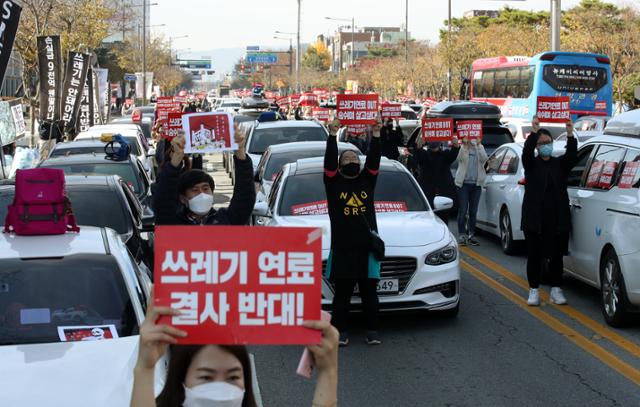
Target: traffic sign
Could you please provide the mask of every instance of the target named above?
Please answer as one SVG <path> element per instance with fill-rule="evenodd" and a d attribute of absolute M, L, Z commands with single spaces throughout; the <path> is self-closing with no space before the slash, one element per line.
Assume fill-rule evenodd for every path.
<path fill-rule="evenodd" d="M 124 76 L 124 80 L 127 81 L 135 81 L 137 78 L 138 77 L 134 74 L 129 73 L 125 73 Z"/>
<path fill-rule="evenodd" d="M 246 62 L 250 64 L 276 64 L 278 60 L 277 54 L 271 53 L 249 53 L 246 58 Z"/>

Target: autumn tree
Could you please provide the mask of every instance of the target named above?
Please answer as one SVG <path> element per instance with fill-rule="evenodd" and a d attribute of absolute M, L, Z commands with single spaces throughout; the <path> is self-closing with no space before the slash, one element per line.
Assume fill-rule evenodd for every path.
<path fill-rule="evenodd" d="M 330 68 L 331 64 L 331 57 L 329 52 L 326 46 L 322 41 L 318 40 L 315 44 L 310 45 L 307 49 L 301 61 L 303 66 L 310 68 L 317 71 L 326 71 Z"/>

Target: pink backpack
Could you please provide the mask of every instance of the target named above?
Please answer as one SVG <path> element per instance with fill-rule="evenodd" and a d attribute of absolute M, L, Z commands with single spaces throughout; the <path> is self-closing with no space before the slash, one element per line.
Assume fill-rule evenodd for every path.
<path fill-rule="evenodd" d="M 63 169 L 37 168 L 34 169 L 17 170 L 16 179 L 14 201 L 8 208 L 8 212 L 5 220 L 4 233 L 13 232 L 18 235 L 54 235 L 63 234 L 68 231 L 80 232 L 71 209 L 71 205 L 65 191 L 65 181 Z"/>

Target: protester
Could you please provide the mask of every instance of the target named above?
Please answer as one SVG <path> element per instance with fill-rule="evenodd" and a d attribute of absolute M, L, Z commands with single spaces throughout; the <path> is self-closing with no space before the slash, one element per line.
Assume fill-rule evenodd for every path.
<path fill-rule="evenodd" d="M 191 407 L 208 406 L 257 407 L 252 384 L 252 374 L 250 361 L 247 349 L 243 346 L 201 345 L 176 345 L 177 339 L 186 337 L 186 332 L 170 326 L 156 323 L 159 317 L 179 314 L 178 310 L 167 307 L 155 307 L 152 294 L 145 320 L 140 328 L 140 337 L 137 363 L 134 369 L 134 379 L 131 403 L 131 407 L 175 407 L 180 406 Z M 337 364 L 338 332 L 326 321 L 305 321 L 304 326 L 311 329 L 316 329 L 322 332 L 321 344 L 308 346 L 312 354 L 318 373 L 312 406 L 337 407 Z M 154 399 L 155 365 L 167 352 L 170 347 L 170 353 L 166 381 L 158 397 Z"/>
<path fill-rule="evenodd" d="M 530 290 L 528 300 L 530 306 L 540 305 L 539 288 L 543 272 L 547 270 L 551 287 L 550 302 L 560 305 L 567 303 L 561 288 L 564 255 L 568 254 L 568 244 L 571 219 L 567 186 L 568 173 L 575 164 L 577 153 L 577 142 L 573 133 L 573 126 L 571 122 L 566 123 L 567 139 L 565 155 L 553 158 L 553 138 L 549 131 L 540 127 L 539 119 L 534 117 L 532 123 L 532 132 L 525 141 L 522 156 L 522 161 L 525 172 L 525 192 L 523 200 L 521 227 L 525 235 L 528 255 L 527 260 L 527 274 Z M 535 154 L 536 148 L 538 152 L 537 158 Z"/>
<path fill-rule="evenodd" d="M 446 151 L 442 149 L 442 143 L 438 142 L 432 142 L 428 143 L 428 150 L 423 149 L 423 141 L 421 137 L 416 142 L 416 147 L 411 153 L 414 160 L 419 169 L 419 183 L 429 202 L 432 207 L 434 206 L 434 200 L 436 196 L 447 196 L 456 202 L 456 191 L 454 181 L 451 172 L 451 164 L 457 159 L 460 148 L 458 139 L 454 137 L 452 148 Z M 438 214 L 444 222 L 448 224 L 448 211 L 443 211 Z"/>
<path fill-rule="evenodd" d="M 457 188 L 458 201 L 459 205 L 458 210 L 458 243 L 462 245 L 469 244 L 475 246 L 480 245 L 475 236 L 476 222 L 476 218 L 481 192 L 481 188 L 485 181 L 486 176 L 485 165 L 488 159 L 485 149 L 479 141 L 465 137 L 462 147 L 459 151 L 457 158 L 458 162 L 458 167 L 455 178 L 455 184 Z"/>
<path fill-rule="evenodd" d="M 352 144 L 358 148 L 362 154 L 365 154 L 368 148 L 367 142 L 365 137 L 354 134 L 351 134 L 348 128 L 345 128 L 343 135 L 344 142 Z"/>
<path fill-rule="evenodd" d="M 403 134 L 399 126 L 399 122 L 396 118 L 395 123 L 395 128 L 394 128 L 392 119 L 386 119 L 384 126 L 381 130 L 381 143 L 382 155 L 392 160 L 398 160 L 400 154 L 398 148 L 403 145 Z"/>
<path fill-rule="evenodd" d="M 338 157 L 336 134 L 340 122 L 333 122 L 328 125 L 330 131 L 324 161 L 324 178 L 331 228 L 331 251 L 329 255 L 326 275 L 333 283 L 335 287 L 333 302 L 333 324 L 340 331 L 340 346 L 346 346 L 349 341 L 347 329 L 350 301 L 357 283 L 359 288 L 367 325 L 366 342 L 371 345 L 381 344 L 378 332 L 378 321 L 379 303 L 377 293 L 377 283 L 380 278 L 380 265 L 371 252 L 371 231 L 377 231 L 376 213 L 374 207 L 374 194 L 381 156 L 380 137 L 380 121 L 373 129 L 373 137 L 364 170 L 360 170 L 360 161 L 358 155 L 352 151 L 345 151 Z"/>
<path fill-rule="evenodd" d="M 183 135 L 179 135 L 171 141 L 169 153 L 170 160 L 161 166 L 157 180 L 157 186 L 154 196 L 154 205 L 157 225 L 173 225 L 177 224 L 196 225 L 226 224 L 239 225 L 247 224 L 254 206 L 256 196 L 253 178 L 253 168 L 251 160 L 245 152 L 245 136 L 236 125 L 235 132 L 235 141 L 239 146 L 234 155 L 235 183 L 233 196 L 227 209 L 213 210 L 214 180 L 210 175 L 200 169 L 188 169 L 183 171 L 183 165 L 185 140 Z"/>

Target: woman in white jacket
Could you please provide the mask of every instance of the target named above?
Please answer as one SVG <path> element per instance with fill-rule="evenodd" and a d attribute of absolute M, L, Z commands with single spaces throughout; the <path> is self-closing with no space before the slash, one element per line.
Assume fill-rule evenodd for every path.
<path fill-rule="evenodd" d="M 481 193 L 481 188 L 484 184 L 486 177 L 485 164 L 488 158 L 484 148 L 477 140 L 465 138 L 459 152 L 457 157 L 458 167 L 455 178 L 455 183 L 459 201 L 458 216 L 458 243 L 463 246 L 468 244 L 476 246 L 480 243 L 475 239 L 476 216 Z"/>

